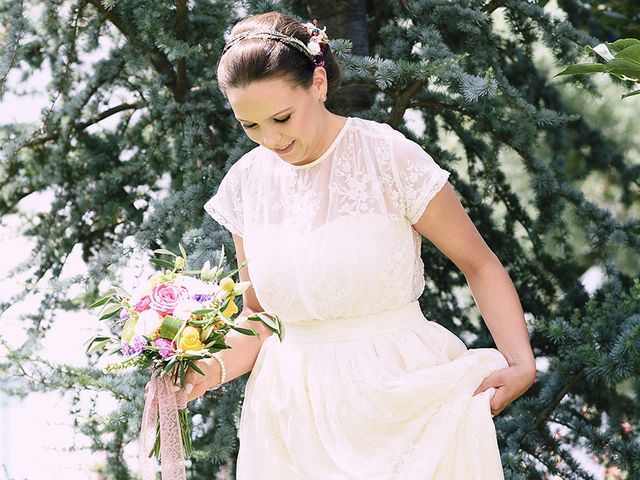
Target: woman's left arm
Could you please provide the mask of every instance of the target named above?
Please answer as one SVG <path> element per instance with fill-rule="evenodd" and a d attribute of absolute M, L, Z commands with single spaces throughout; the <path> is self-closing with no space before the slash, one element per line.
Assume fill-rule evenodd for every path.
<path fill-rule="evenodd" d="M 473 297 L 498 349 L 508 361 L 509 367 L 497 371 L 486 377 L 474 393 L 477 394 L 491 387 L 496 387 L 496 392 L 491 401 L 492 415 L 496 415 L 526 391 L 535 382 L 536 374 L 535 360 L 530 344 L 522 308 L 515 288 L 507 272 L 481 236 L 457 197 L 451 184 L 447 181 L 431 200 L 414 226 L 417 231 L 430 241 L 462 271 L 472 292 Z"/>

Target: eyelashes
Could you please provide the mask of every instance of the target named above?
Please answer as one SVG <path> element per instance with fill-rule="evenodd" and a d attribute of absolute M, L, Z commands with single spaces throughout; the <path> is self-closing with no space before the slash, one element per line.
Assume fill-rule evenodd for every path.
<path fill-rule="evenodd" d="M 290 115 L 283 119 L 273 119 L 278 123 L 285 123 L 290 120 L 291 116 L 292 115 Z M 242 124 L 243 128 L 250 129 L 256 128 L 255 127 L 256 125 L 255 124 L 251 125 L 246 125 Z"/>

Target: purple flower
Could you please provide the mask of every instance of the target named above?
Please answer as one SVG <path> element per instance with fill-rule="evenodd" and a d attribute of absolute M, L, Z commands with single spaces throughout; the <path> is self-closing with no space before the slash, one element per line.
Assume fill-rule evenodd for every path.
<path fill-rule="evenodd" d="M 147 345 L 147 342 L 144 337 L 140 336 L 136 336 L 129 341 L 122 344 L 121 349 L 122 354 L 126 356 L 134 355 L 140 353 L 145 345 Z"/>
<path fill-rule="evenodd" d="M 125 319 L 129 317 L 129 314 L 124 308 L 120 310 L 119 317 L 121 319 Z"/>
<path fill-rule="evenodd" d="M 163 338 L 156 338 L 153 342 L 155 346 L 162 348 L 157 352 L 165 359 L 170 356 L 175 352 L 175 344 L 171 340 Z"/>
<path fill-rule="evenodd" d="M 212 296 L 213 295 L 207 294 L 194 294 L 191 298 L 199 302 L 203 302 L 211 300 Z"/>

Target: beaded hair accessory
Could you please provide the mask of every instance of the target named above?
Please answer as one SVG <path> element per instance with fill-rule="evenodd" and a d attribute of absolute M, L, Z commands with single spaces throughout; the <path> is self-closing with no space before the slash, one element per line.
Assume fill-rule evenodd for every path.
<path fill-rule="evenodd" d="M 296 38 L 281 33 L 275 30 L 268 30 L 248 32 L 233 37 L 225 46 L 222 53 L 223 55 L 235 43 L 244 39 L 255 38 L 272 39 L 286 44 L 296 49 L 311 59 L 316 66 L 324 66 L 324 53 L 328 44 L 329 39 L 326 33 L 326 25 L 322 30 L 317 27 L 317 19 L 313 19 L 312 23 L 306 23 L 302 24 L 310 34 L 310 38 L 307 44 Z"/>

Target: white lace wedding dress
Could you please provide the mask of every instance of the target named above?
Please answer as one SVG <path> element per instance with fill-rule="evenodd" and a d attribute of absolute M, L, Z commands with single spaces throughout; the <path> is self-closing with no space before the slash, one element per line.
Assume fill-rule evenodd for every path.
<path fill-rule="evenodd" d="M 496 389 L 472 395 L 483 379 L 495 370 L 507 367 L 507 361 L 496 348 L 468 349 L 455 334 L 422 314 L 417 301 L 424 288 L 424 266 L 420 256 L 421 236 L 412 227 L 449 176 L 420 146 L 386 124 L 350 116 L 325 154 L 312 163 L 293 166 L 260 145 L 238 160 L 223 179 L 215 196 L 204 205 L 207 212 L 229 231 L 242 236 L 250 274 L 260 304 L 266 311 L 276 313 L 285 323 L 285 338 L 282 344 L 274 334 L 265 341 L 247 382 L 239 429 L 240 448 L 236 472 L 237 480 L 401 480 L 504 479 L 489 401 Z"/>

